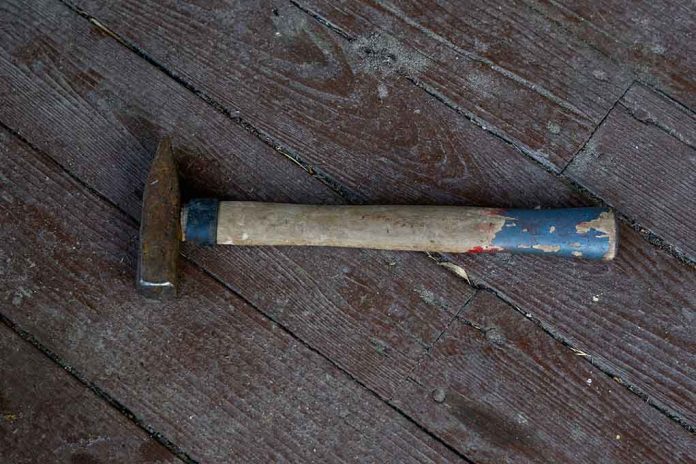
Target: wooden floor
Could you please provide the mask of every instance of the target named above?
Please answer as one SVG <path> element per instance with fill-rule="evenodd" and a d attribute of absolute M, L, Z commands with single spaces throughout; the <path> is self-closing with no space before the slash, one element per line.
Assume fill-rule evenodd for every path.
<path fill-rule="evenodd" d="M 474 2 L 397 0 L 323 1 L 6 0 L 0 3 L 0 362 L 0 461 L 4 463 L 70 463 L 469 462 L 695 463 L 696 454 L 696 7 L 677 0 L 533 0 Z M 617 260 L 601 263 L 505 255 L 443 255 L 339 249 L 183 247 L 181 297 L 164 305 L 143 300 L 133 288 L 143 182 L 160 138 L 172 135 L 186 193 L 234 199 L 332 204 L 349 203 L 447 204 L 516 207 L 613 206 L 620 216 L 622 238 Z"/>

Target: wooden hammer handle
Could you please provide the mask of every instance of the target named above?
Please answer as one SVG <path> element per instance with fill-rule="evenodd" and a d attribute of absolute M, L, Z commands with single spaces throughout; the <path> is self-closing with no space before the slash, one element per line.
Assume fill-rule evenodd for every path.
<path fill-rule="evenodd" d="M 326 246 L 464 253 L 491 252 L 533 253 L 608 260 L 615 256 L 617 243 L 617 228 L 613 213 L 607 208 L 582 208 L 547 210 L 521 210 L 450 206 L 347 206 L 305 205 L 232 201 L 222 202 L 204 199 L 191 201 L 182 211 L 182 229 L 185 240 L 208 244 L 243 245 L 283 245 Z"/>

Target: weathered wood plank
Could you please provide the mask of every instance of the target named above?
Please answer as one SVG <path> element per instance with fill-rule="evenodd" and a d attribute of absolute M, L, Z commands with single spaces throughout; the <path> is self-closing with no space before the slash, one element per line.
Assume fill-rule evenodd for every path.
<path fill-rule="evenodd" d="M 115 45 L 113 39 L 96 28 L 86 24 L 66 7 L 45 1 L 40 3 L 4 2 L 2 13 L 6 24 L 2 31 L 3 52 L 1 56 L 3 119 L 32 138 L 32 143 L 40 149 L 75 157 L 65 162 L 76 175 L 128 212 L 139 213 L 142 189 L 152 156 L 160 139 L 167 134 L 179 135 L 179 160 L 186 187 L 193 193 L 239 196 L 254 194 L 261 198 L 283 198 L 287 201 L 335 202 L 337 197 L 329 190 L 316 183 L 308 182 L 288 160 L 276 159 L 271 149 L 187 92 L 158 72 Z M 234 171 L 222 169 L 221 165 L 234 159 Z M 77 163 L 78 158 L 88 157 L 92 163 Z"/>
<path fill-rule="evenodd" d="M 665 0 L 633 1 L 612 0 L 599 3 L 585 0 L 524 0 L 529 6 L 573 33 L 576 37 L 631 69 L 642 80 L 665 90 L 692 109 L 696 109 L 696 9 L 688 2 Z"/>
<path fill-rule="evenodd" d="M 0 281 L 0 294 L 5 314 L 105 392 L 136 413 L 142 421 L 168 437 L 194 459 L 207 462 L 331 462 L 354 461 L 397 462 L 459 462 L 458 457 L 315 352 L 188 262 L 182 262 L 182 291 L 179 300 L 167 303 L 148 302 L 137 295 L 133 287 L 137 231 L 135 222 L 89 192 L 50 161 L 32 151 L 2 130 L 0 134 L 0 175 L 4 178 L 0 211 L 0 255 L 7 278 Z"/>
<path fill-rule="evenodd" d="M 495 289 L 500 295 L 525 312 L 536 318 L 575 347 L 591 356 L 592 362 L 618 377 L 646 396 L 649 401 L 688 424 L 696 423 L 696 361 L 693 356 L 695 341 L 693 331 L 693 314 L 696 307 L 696 273 L 693 268 L 680 262 L 665 252 L 649 244 L 636 232 L 626 225 L 620 228 L 621 243 L 615 261 L 600 264 L 580 261 L 563 263 L 550 259 L 530 259 L 519 256 L 492 256 L 450 255 L 451 260 L 469 271 L 469 276 L 476 282 Z"/>
<path fill-rule="evenodd" d="M 587 113 L 596 102 L 594 95 L 601 91 L 591 85 L 601 88 L 614 85 L 610 98 L 606 98 L 591 118 L 595 124 L 599 122 L 609 108 L 628 85 L 629 79 L 601 54 L 577 40 L 573 41 L 562 29 L 550 26 L 543 15 L 523 4 L 506 4 L 504 8 L 499 9 L 492 5 L 481 7 L 474 5 L 467 9 L 477 14 L 456 15 L 457 8 L 443 6 L 433 7 L 419 3 L 401 5 L 398 11 L 392 6 L 367 2 L 351 2 L 350 4 L 338 6 L 327 6 L 333 13 L 326 13 L 316 5 L 310 5 L 333 20 L 335 15 L 347 23 L 353 35 L 364 36 L 383 23 L 402 33 L 404 42 L 411 36 L 423 37 L 424 42 L 430 36 L 419 29 L 399 24 L 412 16 L 442 34 L 437 36 L 444 40 L 464 40 L 469 48 L 475 48 L 478 40 L 480 49 L 487 41 L 493 43 L 502 36 L 516 34 L 513 38 L 497 45 L 492 52 L 501 62 L 494 66 L 504 66 L 500 69 L 514 68 L 530 73 L 539 71 L 539 79 L 548 79 L 539 85 L 539 89 L 551 89 L 558 94 L 563 88 L 568 95 L 567 99 Z M 142 6 L 125 6 L 119 4 L 98 10 L 100 14 L 119 27 L 122 23 L 125 32 L 138 41 L 143 41 L 152 46 L 153 54 L 162 53 L 175 43 L 173 33 L 153 32 L 156 28 L 137 27 L 138 21 L 154 21 L 154 7 Z M 277 29 L 277 24 L 266 24 L 258 19 L 268 8 L 253 5 L 243 12 L 254 17 L 246 22 L 245 27 L 254 32 L 254 38 Z M 218 24 L 222 30 L 224 24 L 209 18 L 215 13 L 192 7 L 183 7 L 187 14 L 211 24 Z M 363 40 L 357 40 L 349 51 L 357 50 L 374 71 L 376 58 L 365 55 L 365 48 L 369 45 Z M 246 67 L 272 68 L 276 65 L 276 61 L 261 60 L 257 63 L 244 63 Z M 383 41 L 367 51 L 373 54 L 381 47 L 391 46 L 393 53 L 398 48 L 394 43 L 388 44 Z M 289 15 L 283 16 L 282 10 L 272 10 L 279 14 L 277 21 L 302 22 Z M 211 89 L 226 85 L 215 82 L 200 82 L 194 79 L 195 84 Z M 257 45 L 265 52 L 274 52 L 273 39 Z M 193 48 L 199 47 L 199 39 L 188 36 L 184 40 Z M 568 53 L 575 57 L 581 56 L 585 62 L 568 64 L 570 60 Z M 186 68 L 191 65 L 180 60 L 171 63 L 176 67 Z M 572 70 L 570 77 L 552 71 L 552 69 Z M 561 127 L 551 120 L 548 128 L 554 132 Z M 546 36 L 552 34 L 555 40 L 545 41 L 532 39 Z M 228 94 L 215 96 L 223 102 L 230 102 Z M 205 29 L 200 35 L 217 34 L 217 30 Z M 364 157 L 360 153 L 349 158 L 352 163 Z M 225 3 L 216 6 L 215 12 L 225 11 Z M 255 44 L 242 35 L 247 48 Z M 321 47 L 321 43 L 306 41 L 308 46 Z M 172 15 L 183 14 L 177 10 L 178 6 L 172 6 Z M 608 84 L 619 75 L 620 85 Z M 316 123 L 308 118 L 302 123 L 308 126 Z M 444 173 L 436 172 L 430 178 L 441 178 Z M 583 86 L 572 79 L 587 79 Z M 390 21 L 384 18 L 390 15 L 401 19 Z M 511 111 L 516 121 L 520 120 L 518 112 Z M 374 167 L 367 168 L 363 163 L 363 172 L 367 170 L 374 172 Z M 534 100 L 528 98 L 525 104 L 528 108 Z M 305 74 L 298 79 L 304 83 L 307 79 Z M 461 34 L 463 30 L 471 30 L 473 34 Z M 138 16 L 132 21 L 128 21 L 129 15 Z M 389 89 L 383 85 L 382 92 L 389 93 Z M 539 58 L 545 53 L 549 55 L 546 60 Z M 235 108 L 240 107 L 239 102 L 232 102 Z M 405 128 L 408 123 L 402 121 L 400 126 Z M 392 70 L 400 70 L 397 62 Z M 153 17 L 146 20 L 138 17 L 140 16 Z M 97 6 L 87 2 L 83 6 Z M 479 24 L 486 24 L 487 28 L 481 28 Z M 594 59 L 595 68 L 589 66 Z M 544 47 L 557 47 L 550 50 Z M 299 45 L 292 51 L 297 52 Z M 421 128 L 414 126 L 413 131 Z M 269 82 L 275 86 L 278 82 Z M 589 131 L 582 137 L 589 136 Z M 282 37 L 283 32 L 277 31 Z M 165 60 L 166 65 L 171 64 Z"/>
<path fill-rule="evenodd" d="M 525 148 L 528 153 L 549 166 L 563 167 L 582 145 L 594 128 L 633 79 L 595 50 L 570 37 L 558 28 L 548 32 L 541 16 L 522 5 L 499 7 L 472 2 L 461 15 L 430 4 L 422 7 L 452 25 L 451 33 L 424 33 L 409 19 L 409 12 L 367 2 L 347 2 L 339 6 L 327 4 L 327 18 L 359 39 L 351 44 L 338 42 L 310 18 L 288 5 L 270 1 L 239 2 L 225 1 L 206 6 L 180 2 L 79 0 L 73 3 L 144 50 L 147 54 L 229 108 L 241 111 L 245 118 L 313 163 L 325 164 L 328 154 L 337 159 L 357 153 L 366 157 L 372 153 L 367 141 L 407 152 L 415 121 L 374 116 L 386 113 L 390 99 L 379 98 L 391 92 L 385 78 L 391 74 L 409 75 L 442 96 L 488 129 Z M 479 48 L 461 39 L 479 36 Z M 608 78 L 597 79 L 592 72 L 598 69 Z M 335 9 L 349 11 L 336 18 Z M 387 131 L 388 137 L 380 137 L 380 129 Z M 323 13 L 318 4 L 307 4 Z M 410 2 L 420 12 L 419 2 Z M 462 23 L 470 16 L 473 23 Z M 284 118 L 274 117 L 281 110 Z"/>
<path fill-rule="evenodd" d="M 174 455 L 98 397 L 0 322 L 0 427 L 0 454 L 4 463 L 23 464 L 42 462 L 70 462 L 76 464 L 137 462 L 142 463 L 181 463 Z M 27 297 L 26 290 L 20 287 L 11 301 L 18 302 Z M 12 278 L 3 271 L 3 278 Z"/>
<path fill-rule="evenodd" d="M 354 46 L 316 24 L 310 17 L 289 6 L 274 8 L 267 2 L 246 2 L 242 5 L 219 4 L 213 13 L 193 6 L 171 5 L 157 13 L 163 6 L 144 3 L 136 7 L 123 2 L 112 7 L 127 9 L 112 11 L 111 5 L 98 11 L 130 24 L 118 14 L 133 15 L 133 23 L 147 22 L 147 31 L 153 31 L 152 22 L 165 21 L 165 15 L 172 15 L 171 23 L 184 16 L 176 8 L 193 8 L 186 12 L 193 26 L 202 20 L 193 13 L 204 15 L 210 26 L 182 37 L 164 36 L 150 39 L 160 48 L 185 46 L 181 53 L 200 56 L 210 51 L 203 43 L 223 35 L 221 30 L 240 29 L 240 37 L 235 36 L 235 52 L 222 48 L 230 36 L 225 32 L 220 47 L 220 61 L 239 60 L 222 79 L 215 70 L 198 74 L 216 85 L 220 92 L 212 95 L 221 102 L 230 103 L 232 97 L 246 99 L 259 92 L 269 96 L 250 98 L 254 102 L 240 114 L 277 138 L 279 145 L 296 149 L 299 155 L 333 177 L 341 179 L 349 192 L 385 192 L 368 196 L 371 203 L 396 201 L 414 203 L 460 204 L 464 201 L 482 205 L 544 205 L 566 204 L 557 191 L 544 189 L 547 177 L 532 163 L 516 162 L 517 150 L 497 140 L 385 68 L 375 69 L 376 64 Z M 292 86 L 293 93 L 282 93 L 281 85 Z M 265 101 L 281 102 L 284 106 L 270 107 Z M 501 190 L 497 185 L 509 181 L 509 190 Z M 271 124 L 283 124 L 283 129 L 275 132 Z M 226 21 L 219 29 L 213 28 L 217 21 Z M 284 29 L 289 24 L 297 29 L 292 31 Z M 512 165 L 517 171 L 514 176 L 510 173 Z M 205 58 L 216 63 L 215 56 Z"/>
<path fill-rule="evenodd" d="M 443 2 L 410 0 L 395 2 L 376 0 L 337 3 L 323 0 L 301 0 L 300 5 L 356 37 L 364 37 L 377 32 L 393 35 L 402 43 L 431 58 L 433 62 L 418 75 L 417 79 L 460 108 L 480 119 L 486 127 L 502 134 L 545 164 L 561 168 L 568 162 L 631 82 L 632 76 L 611 60 L 519 1 L 467 2 L 455 1 Z"/>
<path fill-rule="evenodd" d="M 694 126 L 696 122 L 696 116 L 694 112 L 689 110 L 680 103 L 665 95 L 636 82 L 622 98 L 619 103 L 631 112 L 638 120 L 658 126 L 674 137 L 690 146 L 696 146 L 696 130 Z"/>
<path fill-rule="evenodd" d="M 566 169 L 565 173 L 669 243 L 696 262 L 696 115 L 640 85 L 636 85 L 629 91 L 594 134 L 583 150 Z"/>
<path fill-rule="evenodd" d="M 653 409 L 636 396 L 626 396 L 624 388 L 549 337 L 535 324 L 488 292 L 479 292 L 439 341 L 413 374 L 411 381 L 397 401 L 414 417 L 476 462 L 572 462 L 576 463 L 689 462 L 696 460 L 696 444 L 689 433 L 664 416 L 655 414 Z"/>
<path fill-rule="evenodd" d="M 602 2 L 570 1 L 527 0 L 516 2 L 439 2 L 370 0 L 337 3 L 320 0 L 300 0 L 302 6 L 354 35 L 361 36 L 376 31 L 386 31 L 431 57 L 443 56 L 441 48 L 455 49 L 464 58 L 484 62 L 507 78 L 534 85 L 540 97 L 581 110 L 596 123 L 609 108 L 627 86 L 633 76 L 668 90 L 684 103 L 694 108 L 696 53 L 694 34 L 696 19 L 694 9 L 682 3 L 667 0 L 634 2 L 616 1 Z M 461 63 L 449 57 L 436 61 L 435 69 L 446 79 L 451 71 L 460 66 L 459 75 L 467 77 L 472 73 L 462 72 Z M 510 124 L 517 128 L 528 125 L 538 132 L 540 119 L 528 121 L 524 118 Z M 452 90 L 437 88 L 455 102 L 466 107 L 464 99 Z M 496 126 L 496 121 L 476 107 L 473 111 Z M 562 121 L 549 121 L 553 129 L 569 127 Z M 484 86 L 473 90 L 475 95 L 484 95 L 491 91 Z M 515 130 L 497 124 L 508 133 L 517 136 Z M 534 100 L 525 95 L 520 104 Z M 453 87 L 460 88 L 461 83 L 453 79 Z M 571 158 L 561 156 L 566 163 Z"/>
<path fill-rule="evenodd" d="M 81 180 L 134 216 L 139 218 L 142 187 L 158 139 L 167 133 L 175 135 L 178 162 L 189 192 L 235 199 L 316 203 L 334 203 L 342 201 L 326 187 L 308 177 L 304 171 L 223 116 L 63 6 L 52 1 L 22 5 L 4 1 L 2 18 L 12 18 L 13 26 L 3 29 L 3 49 L 0 53 L 0 88 L 4 97 L 0 118 L 50 155 Z M 232 247 L 210 250 L 187 247 L 186 252 L 267 314 L 380 394 L 387 398 L 473 292 L 454 277 L 432 265 L 424 255 L 364 251 L 358 252 L 272 248 L 243 249 Z"/>

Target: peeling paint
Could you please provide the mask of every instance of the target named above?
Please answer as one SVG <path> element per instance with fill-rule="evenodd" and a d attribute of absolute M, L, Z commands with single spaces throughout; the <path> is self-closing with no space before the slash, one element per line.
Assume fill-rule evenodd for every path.
<path fill-rule="evenodd" d="M 481 239 L 476 241 L 467 251 L 469 253 L 490 253 L 499 251 L 503 251 L 503 248 L 492 244 L 492 243 L 498 234 L 509 221 L 515 219 L 505 215 L 505 210 L 492 208 L 487 210 L 484 214 L 490 218 L 490 221 L 483 223 L 479 226 L 479 230 L 482 234 Z"/>
<path fill-rule="evenodd" d="M 548 253 L 554 253 L 560 251 L 561 248 L 560 245 L 543 245 L 537 244 L 532 246 L 533 249 L 536 249 L 541 250 Z"/>
<path fill-rule="evenodd" d="M 612 212 L 606 208 L 580 208 L 537 210 L 505 210 L 489 208 L 459 208 L 451 206 L 432 207 L 416 206 L 406 208 L 392 205 L 346 206 L 267 204 L 251 202 L 222 202 L 219 208 L 217 242 L 221 244 L 254 245 L 277 245 L 341 246 L 448 252 L 489 253 L 502 251 L 543 255 L 547 254 L 588 259 L 610 259 L 615 252 L 616 228 Z M 467 279 L 466 270 L 450 268 L 453 272 Z M 254 230 L 248 230 L 251 223 L 255 224 Z"/>
<path fill-rule="evenodd" d="M 607 208 L 574 208 L 559 210 L 508 210 L 499 212 L 501 216 L 511 217 L 493 239 L 490 245 L 507 250 L 516 250 L 523 253 L 542 254 L 550 253 L 570 257 L 582 257 L 588 259 L 610 259 L 613 255 L 615 247 L 615 231 L 613 215 Z M 514 227 L 508 226 L 514 223 Z"/>
<path fill-rule="evenodd" d="M 502 219 L 506 221 L 512 221 L 516 218 L 507 214 L 510 211 L 505 209 L 497 208 L 490 208 L 484 213 L 488 216 L 494 217 L 498 219 Z"/>
<path fill-rule="evenodd" d="M 614 229 L 614 221 L 609 212 L 604 211 L 596 219 L 579 223 L 576 227 L 577 234 L 588 234 L 592 228 L 604 234 L 597 237 L 598 238 L 605 238 L 611 235 Z"/>
<path fill-rule="evenodd" d="M 578 234 L 586 235 L 593 229 L 602 234 L 595 237 L 598 238 L 608 238 L 608 249 L 603 258 L 605 260 L 609 260 L 613 259 L 616 253 L 617 243 L 616 244 L 617 230 L 616 221 L 613 214 L 609 211 L 603 211 L 596 219 L 580 223 L 575 227 Z"/>

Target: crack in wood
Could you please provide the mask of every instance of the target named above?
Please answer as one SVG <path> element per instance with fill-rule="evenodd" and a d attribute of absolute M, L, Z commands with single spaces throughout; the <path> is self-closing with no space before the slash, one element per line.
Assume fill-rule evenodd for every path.
<path fill-rule="evenodd" d="M 563 99 L 555 95 L 550 91 L 507 69 L 480 55 L 462 48 L 456 45 L 442 36 L 414 21 L 400 10 L 392 5 L 381 0 L 377 0 L 376 3 L 406 23 L 415 28 L 428 37 L 446 46 L 455 52 L 460 55 L 488 66 L 505 77 L 533 91 L 559 106 L 578 116 L 591 121 L 592 119 L 581 110 Z"/>
<path fill-rule="evenodd" d="M 552 338 L 576 354 L 581 353 L 583 354 L 582 358 L 601 372 L 625 387 L 631 392 L 645 401 L 658 411 L 677 423 L 688 431 L 693 433 L 696 432 L 696 427 L 677 412 L 670 409 L 658 403 L 651 399 L 647 392 L 638 386 L 629 382 L 622 377 L 621 373 L 611 367 L 609 363 L 603 361 L 601 357 L 592 355 L 586 350 L 578 348 L 572 341 L 532 314 L 523 310 L 504 294 L 492 287 L 486 285 L 476 279 L 472 279 L 471 285 L 479 291 L 484 291 L 492 293 L 499 299 L 531 321 L 544 332 Z M 485 329 L 463 319 L 464 323 L 476 329 L 485 334 Z M 444 255 L 437 258 L 443 261 L 448 261 Z"/>

